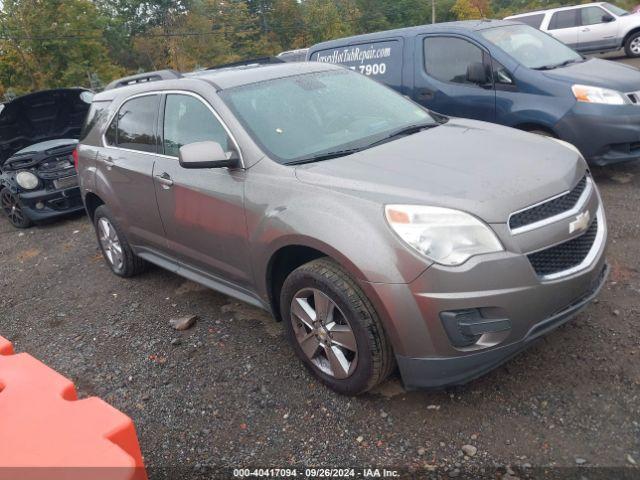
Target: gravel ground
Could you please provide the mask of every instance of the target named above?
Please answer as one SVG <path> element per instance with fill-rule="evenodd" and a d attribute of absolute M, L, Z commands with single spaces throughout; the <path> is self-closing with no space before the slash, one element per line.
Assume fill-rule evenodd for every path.
<path fill-rule="evenodd" d="M 640 310 L 640 163 L 593 170 L 604 199 L 610 231 L 609 258 L 613 271 L 598 300 L 577 317 L 502 367 L 464 387 L 439 392 L 405 392 L 396 375 L 372 393 L 358 398 L 339 397 L 310 378 L 287 345 L 282 327 L 265 313 L 157 268 L 128 281 L 112 275 L 99 254 L 92 227 L 85 217 L 77 217 L 19 232 L 0 218 L 0 334 L 12 340 L 17 351 L 29 352 L 75 382 L 82 396 L 98 395 L 133 418 L 151 478 L 182 478 L 211 475 L 210 466 L 384 466 L 423 469 L 436 468 L 439 476 L 488 475 L 509 478 L 544 475 L 540 467 L 552 467 L 551 473 L 578 478 L 640 478 L 640 335 L 637 322 Z M 169 319 L 193 313 L 200 317 L 191 329 L 179 333 L 170 326 Z"/>

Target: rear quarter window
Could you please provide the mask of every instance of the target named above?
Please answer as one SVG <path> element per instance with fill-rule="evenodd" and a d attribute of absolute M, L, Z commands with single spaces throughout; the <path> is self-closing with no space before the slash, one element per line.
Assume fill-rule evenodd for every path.
<path fill-rule="evenodd" d="M 311 54 L 310 60 L 325 63 L 339 64 L 393 87 L 401 88 L 402 56 L 402 42 L 398 39 L 378 42 L 354 45 L 348 45 L 330 49 L 316 51 Z"/>
<path fill-rule="evenodd" d="M 100 120 L 104 119 L 107 113 L 110 102 L 108 101 L 104 101 L 102 102 L 93 102 L 91 105 L 83 123 L 79 139 L 80 143 L 86 138 Z"/>
<path fill-rule="evenodd" d="M 552 17 L 549 24 L 548 30 L 553 30 L 567 28 L 572 28 L 578 26 L 577 9 L 573 9 L 571 10 L 567 10 L 555 12 Z"/>
<path fill-rule="evenodd" d="M 530 15 L 513 18 L 513 20 L 523 23 L 535 28 L 539 29 L 545 16 L 544 14 L 536 14 L 534 15 Z"/>

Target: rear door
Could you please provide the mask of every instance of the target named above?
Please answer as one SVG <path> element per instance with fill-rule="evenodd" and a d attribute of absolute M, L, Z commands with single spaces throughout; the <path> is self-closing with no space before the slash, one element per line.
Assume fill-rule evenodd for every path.
<path fill-rule="evenodd" d="M 581 22 L 578 8 L 557 11 L 552 14 L 547 28 L 548 33 L 572 48 L 578 49 L 578 40 L 579 30 L 582 28 L 580 24 Z"/>
<path fill-rule="evenodd" d="M 415 63 L 415 86 L 412 99 L 426 107 L 442 114 L 493 122 L 495 118 L 495 108 L 496 94 L 491 81 L 481 84 L 468 80 L 468 70 L 472 64 L 481 64 L 486 71 L 490 80 L 491 58 L 487 51 L 477 43 L 466 37 L 450 35 L 427 35 L 416 37 Z"/>
<path fill-rule="evenodd" d="M 594 51 L 611 49 L 616 47 L 618 35 L 619 23 L 615 18 L 599 6 L 587 6 L 579 9 L 581 22 L 581 26 L 578 36 L 579 49 L 582 51 Z"/>
<path fill-rule="evenodd" d="M 121 105 L 108 127 L 104 136 L 105 147 L 100 149 L 97 156 L 96 188 L 118 221 L 126 230 L 128 239 L 134 246 L 160 252 L 166 251 L 164 232 L 156 202 L 154 184 L 152 175 L 157 151 L 156 127 L 160 102 L 160 94 L 144 94 L 127 100 Z"/>
<path fill-rule="evenodd" d="M 225 151 L 238 150 L 234 141 L 213 109 L 204 98 L 186 92 L 167 93 L 163 101 L 161 123 L 161 152 L 153 172 L 158 206 L 165 230 L 169 248 L 176 253 L 180 262 L 185 268 L 185 276 L 189 271 L 223 284 L 228 280 L 235 286 L 246 287 L 251 283 L 250 266 L 243 198 L 245 177 L 243 168 L 187 169 L 180 166 L 178 156 L 180 146 L 201 141 L 214 141 L 219 143 Z"/>

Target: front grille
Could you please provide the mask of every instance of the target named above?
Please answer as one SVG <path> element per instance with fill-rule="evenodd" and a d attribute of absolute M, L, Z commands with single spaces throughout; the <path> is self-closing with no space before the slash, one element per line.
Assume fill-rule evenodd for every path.
<path fill-rule="evenodd" d="M 527 256 L 538 276 L 544 276 L 553 274 L 564 271 L 581 264 L 585 259 L 589 253 L 594 243 L 598 228 L 598 220 L 595 218 L 586 232 L 578 237 L 556 246 L 530 254 Z"/>
<path fill-rule="evenodd" d="M 509 227 L 513 230 L 555 216 L 571 209 L 575 206 L 586 187 L 587 183 L 586 174 L 571 191 L 563 195 L 512 215 L 509 220 Z"/>

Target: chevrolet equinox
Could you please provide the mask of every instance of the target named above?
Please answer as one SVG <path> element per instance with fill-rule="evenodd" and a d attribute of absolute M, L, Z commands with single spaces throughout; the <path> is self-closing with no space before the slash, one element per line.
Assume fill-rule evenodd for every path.
<path fill-rule="evenodd" d="M 76 152 L 82 195 L 107 264 L 117 276 L 131 277 L 151 263 L 268 311 L 283 321 L 294 351 L 315 376 L 341 394 L 360 394 L 382 382 L 397 365 L 407 388 L 434 387 L 464 383 L 492 369 L 577 313 L 595 297 L 605 280 L 606 221 L 598 190 L 580 153 L 567 143 L 501 126 L 434 114 L 385 86 L 345 68 L 317 62 L 228 68 L 187 75 L 166 71 L 157 75 L 129 77 L 95 96 Z"/>

